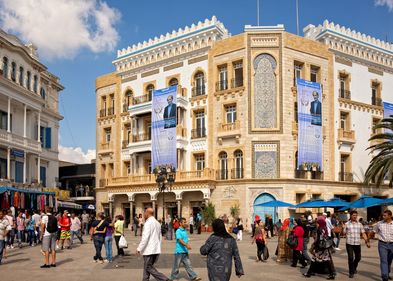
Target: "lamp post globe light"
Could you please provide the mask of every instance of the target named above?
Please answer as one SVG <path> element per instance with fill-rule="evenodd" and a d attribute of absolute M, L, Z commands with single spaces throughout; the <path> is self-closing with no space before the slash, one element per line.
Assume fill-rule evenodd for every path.
<path fill-rule="evenodd" d="M 176 169 L 170 165 L 162 166 L 158 165 L 160 166 L 156 166 L 153 170 L 153 174 L 155 175 L 156 179 L 157 186 L 160 193 L 162 193 L 162 202 L 163 200 L 162 207 L 162 231 L 164 235 L 166 231 L 165 224 L 165 191 L 167 190 L 170 192 L 175 181 L 176 175 Z"/>

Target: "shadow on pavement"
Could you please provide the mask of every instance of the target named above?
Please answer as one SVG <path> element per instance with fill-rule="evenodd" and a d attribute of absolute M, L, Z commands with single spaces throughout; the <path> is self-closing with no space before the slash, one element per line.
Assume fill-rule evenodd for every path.
<path fill-rule="evenodd" d="M 56 262 L 56 264 L 57 266 L 62 265 L 66 263 L 68 263 L 74 261 L 74 259 L 70 258 L 66 258 L 68 259 L 61 260 Z"/>
<path fill-rule="evenodd" d="M 14 259 L 10 260 L 6 259 L 8 260 L 4 263 L 4 265 L 8 265 L 10 264 L 22 262 L 28 261 L 31 259 L 27 258 L 22 258 L 20 259 Z"/>

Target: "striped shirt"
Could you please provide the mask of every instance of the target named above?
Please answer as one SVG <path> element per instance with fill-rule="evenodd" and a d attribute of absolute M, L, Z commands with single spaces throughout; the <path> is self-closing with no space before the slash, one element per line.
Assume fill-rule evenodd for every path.
<path fill-rule="evenodd" d="M 373 231 L 379 235 L 379 240 L 383 242 L 393 243 L 393 221 L 392 221 L 389 223 L 386 222 L 382 220 L 375 225 Z"/>
<path fill-rule="evenodd" d="M 361 234 L 366 233 L 362 224 L 356 221 L 355 222 L 351 221 L 349 221 L 345 224 L 346 228 L 345 226 L 346 240 L 346 244 L 353 245 L 358 245 L 362 244 L 360 242 Z"/>

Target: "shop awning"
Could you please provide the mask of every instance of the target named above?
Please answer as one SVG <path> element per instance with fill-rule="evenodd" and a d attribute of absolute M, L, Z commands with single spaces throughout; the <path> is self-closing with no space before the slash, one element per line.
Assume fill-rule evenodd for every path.
<path fill-rule="evenodd" d="M 12 187 L 4 186 L 0 186 L 0 194 L 5 193 L 3 192 L 11 191 L 23 193 L 39 194 L 42 195 L 55 195 L 55 193 L 53 192 L 45 192 L 33 190 L 27 189 L 16 188 Z"/>
<path fill-rule="evenodd" d="M 59 200 L 57 201 L 58 207 L 74 209 L 82 209 L 82 205 L 77 204 L 72 202 L 62 201 Z"/>

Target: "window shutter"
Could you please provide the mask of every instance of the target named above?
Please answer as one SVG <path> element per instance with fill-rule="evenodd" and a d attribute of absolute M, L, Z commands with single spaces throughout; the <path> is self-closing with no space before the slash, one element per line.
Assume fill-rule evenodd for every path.
<path fill-rule="evenodd" d="M 44 128 L 46 129 L 45 136 L 45 148 L 51 148 L 51 129 L 50 127 L 48 128 Z"/>

